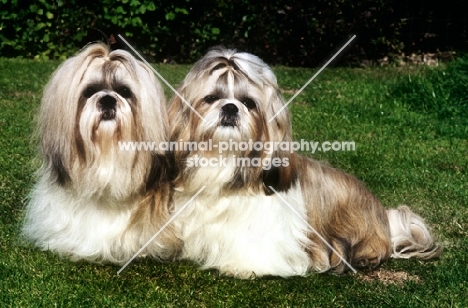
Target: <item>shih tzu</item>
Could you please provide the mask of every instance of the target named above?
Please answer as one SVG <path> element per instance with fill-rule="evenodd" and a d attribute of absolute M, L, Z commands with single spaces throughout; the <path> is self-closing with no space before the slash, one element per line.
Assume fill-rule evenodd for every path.
<path fill-rule="evenodd" d="M 147 141 L 160 142 L 168 140 L 168 121 L 163 90 L 150 69 L 123 50 L 110 51 L 104 44 L 91 44 L 75 56 L 65 61 L 53 74 L 44 91 L 39 113 L 37 134 L 42 165 L 38 173 L 38 179 L 29 197 L 22 233 L 39 248 L 52 251 L 74 260 L 86 260 L 94 262 L 122 264 L 133 256 L 164 224 L 170 216 L 169 210 L 172 200 L 171 157 L 160 151 L 127 151 L 119 147 L 119 143 L 125 141 Z M 179 242 L 169 225 L 142 253 L 159 258 L 169 258 L 178 250 Z"/>
<path fill-rule="evenodd" d="M 311 271 L 342 273 L 352 267 L 374 267 L 390 257 L 430 259 L 439 255 L 441 251 L 422 219 L 404 206 L 394 209 L 384 209 L 379 201 L 354 177 L 323 163 L 287 151 L 279 147 L 265 146 L 292 142 L 290 115 L 284 104 L 274 73 L 263 61 L 254 55 L 219 47 L 211 50 L 195 64 L 178 89 L 179 95 L 171 100 L 169 112 L 171 123 L 171 141 L 180 145 L 175 152 L 180 171 L 176 180 L 175 209 L 180 209 L 192 196 L 206 187 L 176 218 L 175 224 L 183 243 L 181 257 L 199 262 L 204 268 L 216 268 L 222 273 L 242 278 L 267 275 L 283 276 L 304 275 Z"/>

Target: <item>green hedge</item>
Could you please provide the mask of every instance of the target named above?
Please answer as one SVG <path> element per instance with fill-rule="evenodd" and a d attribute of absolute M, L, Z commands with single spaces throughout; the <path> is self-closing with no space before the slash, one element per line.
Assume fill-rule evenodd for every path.
<path fill-rule="evenodd" d="M 348 61 L 379 58 L 385 55 L 415 50 L 427 33 L 414 25 L 412 21 L 425 16 L 436 9 L 427 5 L 421 6 L 403 1 L 367 0 L 357 2 L 346 0 L 325 0 L 303 1 L 269 0 L 200 1 L 186 0 L 164 0 L 154 1 L 140 0 L 96 1 L 91 3 L 77 0 L 36 1 L 0 0 L 0 51 L 2 56 L 9 57 L 46 58 L 64 58 L 74 53 L 89 41 L 104 40 L 112 34 L 123 34 L 151 61 L 164 62 L 191 63 L 199 57 L 211 46 L 219 44 L 236 47 L 257 54 L 268 62 L 299 66 L 311 66 L 320 63 L 352 35 L 356 34 L 357 38 L 343 59 Z M 442 32 L 447 30 L 439 27 Z"/>

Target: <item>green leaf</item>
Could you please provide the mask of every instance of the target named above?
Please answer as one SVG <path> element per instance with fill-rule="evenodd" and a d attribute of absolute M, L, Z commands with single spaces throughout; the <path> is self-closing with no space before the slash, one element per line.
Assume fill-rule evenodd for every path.
<path fill-rule="evenodd" d="M 117 7 L 115 12 L 118 13 L 126 14 L 126 12 L 122 6 L 119 6 Z"/>
<path fill-rule="evenodd" d="M 49 12 L 48 13 L 47 11 L 46 16 L 48 19 L 53 19 L 54 15 L 53 13 Z"/>
<path fill-rule="evenodd" d="M 146 7 L 147 10 L 150 11 L 154 11 L 156 8 L 155 4 L 153 3 L 155 2 L 150 2 Z"/>
<path fill-rule="evenodd" d="M 132 26 L 138 27 L 141 27 L 142 25 L 142 21 L 140 17 L 135 17 L 131 19 Z"/>
<path fill-rule="evenodd" d="M 45 27 L 46 26 L 45 23 L 38 23 L 35 28 L 36 32 L 37 31 Z"/>
<path fill-rule="evenodd" d="M 212 28 L 211 30 L 212 34 L 217 35 L 221 34 L 220 33 L 220 29 L 218 28 Z"/>
<path fill-rule="evenodd" d="M 165 15 L 166 20 L 174 20 L 175 18 L 175 14 L 172 12 L 170 12 Z"/>
<path fill-rule="evenodd" d="M 187 10 L 183 8 L 175 8 L 175 12 L 177 13 L 181 13 L 185 15 L 188 15 L 189 14 Z"/>

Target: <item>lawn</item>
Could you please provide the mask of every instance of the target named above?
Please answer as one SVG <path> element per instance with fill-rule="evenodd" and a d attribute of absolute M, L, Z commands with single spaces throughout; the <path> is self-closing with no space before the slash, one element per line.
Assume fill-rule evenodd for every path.
<path fill-rule="evenodd" d="M 402 67 L 368 68 L 329 68 L 316 78 L 289 106 L 293 116 L 294 138 L 312 141 L 355 141 L 356 151 L 333 151 L 304 154 L 326 161 L 357 176 L 378 196 L 387 208 L 405 203 L 426 219 L 446 249 L 440 259 L 428 262 L 413 260 L 390 260 L 374 272 L 336 276 L 328 274 L 312 274 L 308 277 L 241 280 L 221 276 L 215 271 L 202 271 L 189 262 L 163 264 L 149 260 L 134 262 L 118 276 L 119 267 L 69 262 L 47 252 L 38 251 L 23 241 L 18 235 L 27 194 L 34 181 L 33 173 L 37 166 L 34 156 L 35 149 L 30 140 L 43 86 L 59 63 L 24 60 L 0 59 L 0 304 L 7 307 L 182 307 L 186 306 L 217 307 L 468 307 L 468 279 L 468 117 L 468 61 L 462 59 L 438 68 Z M 287 100 L 317 71 L 312 69 L 274 67 L 279 83 Z M 172 84 L 177 86 L 191 66 L 155 65 L 156 69 Z M 166 87 L 166 96 L 172 95 Z"/>

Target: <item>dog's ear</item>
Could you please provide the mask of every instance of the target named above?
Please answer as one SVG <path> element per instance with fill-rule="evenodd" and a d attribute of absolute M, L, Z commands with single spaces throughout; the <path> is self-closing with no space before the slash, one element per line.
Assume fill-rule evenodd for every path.
<path fill-rule="evenodd" d="M 174 95 L 172 99 L 170 100 L 169 104 L 168 117 L 170 120 L 170 140 L 177 140 L 179 139 L 183 129 L 186 128 L 187 123 L 188 119 L 186 119 L 184 112 L 184 103 L 178 95 Z"/>
<path fill-rule="evenodd" d="M 168 116 L 166 106 L 166 100 L 164 94 L 164 90 L 152 71 L 145 63 L 138 62 L 129 68 L 132 69 L 137 73 L 135 82 L 139 82 L 140 86 L 138 90 L 139 100 L 139 104 L 134 108 L 139 108 L 138 115 L 141 125 L 137 125 L 143 128 L 145 139 L 153 141 L 164 141 L 168 139 L 169 125 Z M 128 54 L 124 54 L 127 63 L 137 62 Z M 114 51 L 111 55 L 115 54 L 116 52 L 118 57 L 121 52 Z"/>
<path fill-rule="evenodd" d="M 50 181 L 58 184 L 62 186 L 65 186 L 72 181 L 68 171 L 65 166 L 63 161 L 63 157 L 59 154 L 51 154 L 44 158 L 44 164 L 43 168 L 49 169 L 47 173 L 51 174 L 50 175 Z"/>
<path fill-rule="evenodd" d="M 152 154 L 150 171 L 149 171 L 146 184 L 146 191 L 159 188 L 161 185 L 165 185 L 169 183 L 173 183 L 177 175 L 178 171 L 177 165 L 176 165 L 173 153 L 168 152 L 163 154 Z"/>
<path fill-rule="evenodd" d="M 79 107 L 78 101 L 80 97 L 80 82 L 88 67 L 93 58 L 107 54 L 108 50 L 104 45 L 97 44 L 88 46 L 75 56 L 62 63 L 53 74 L 45 87 L 42 98 L 39 112 L 36 118 L 37 128 L 33 136 L 33 140 L 39 143 L 39 149 L 43 163 L 42 169 L 45 174 L 49 173 L 49 180 L 60 185 L 65 185 L 71 181 L 70 171 L 70 167 L 71 158 L 78 155 L 74 152 L 81 150 L 76 148 L 75 143 L 80 138 L 76 131 L 76 124 Z M 65 81 L 68 86 L 63 86 Z"/>
<path fill-rule="evenodd" d="M 272 82 L 267 86 L 265 90 L 267 106 L 265 116 L 270 140 L 277 144 L 282 143 L 288 143 L 292 142 L 292 131 L 290 113 L 288 108 L 283 108 L 285 104 L 280 91 L 276 84 L 276 80 L 274 76 L 266 79 Z M 287 191 L 293 186 L 296 181 L 298 176 L 297 159 L 296 154 L 289 151 L 278 148 L 272 152 L 271 159 L 279 159 L 281 165 L 277 167 L 273 166 L 268 170 L 263 170 L 263 180 L 265 193 L 269 195 L 273 193 L 269 187 L 270 185 L 277 191 Z"/>
<path fill-rule="evenodd" d="M 297 179 L 297 166 L 296 155 L 292 154 L 282 158 L 282 165 L 277 167 L 273 165 L 269 170 L 264 170 L 262 175 L 263 185 L 264 191 L 266 195 L 271 195 L 275 193 L 271 188 L 278 192 L 283 192 L 287 191 L 294 186 Z"/>
<path fill-rule="evenodd" d="M 168 113 L 170 119 L 169 123 L 170 129 L 169 138 L 170 142 L 180 142 L 181 140 L 184 142 L 191 141 L 192 136 L 191 135 L 196 128 L 198 118 L 193 119 L 192 117 L 198 117 L 189 105 L 188 89 L 193 82 L 193 77 L 189 72 L 189 74 L 178 89 L 176 94 L 170 99 Z M 190 153 L 190 149 L 180 148 L 175 148 L 172 152 L 175 161 L 180 167 L 185 161 L 185 160 Z"/>

